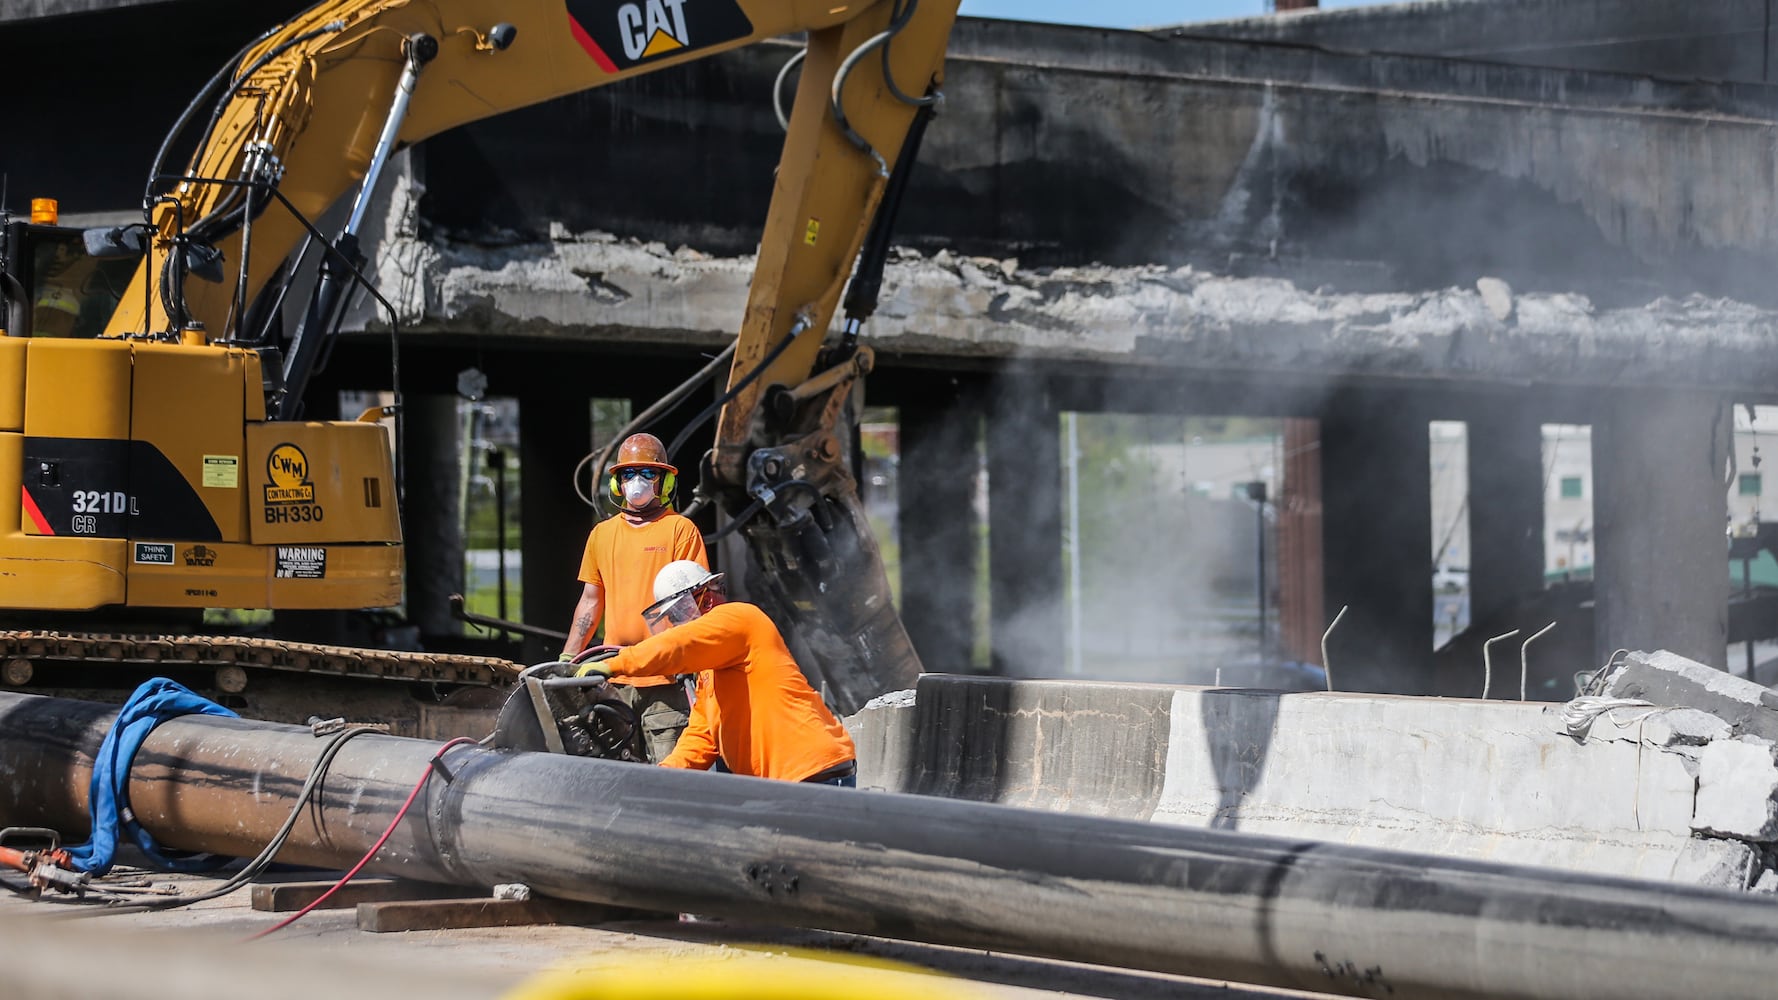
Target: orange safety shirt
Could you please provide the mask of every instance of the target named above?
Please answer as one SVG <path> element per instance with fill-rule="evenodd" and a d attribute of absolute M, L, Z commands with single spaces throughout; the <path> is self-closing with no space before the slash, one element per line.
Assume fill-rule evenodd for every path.
<path fill-rule="evenodd" d="M 759 608 L 743 602 L 728 602 L 711 609 L 695 620 L 671 628 L 621 652 L 607 661 L 614 677 L 657 676 L 699 672 L 697 692 L 687 728 L 662 766 L 708 770 L 719 756 L 736 773 L 796 782 L 855 758 L 856 751 L 849 735 L 804 678 L 773 621 Z"/>
<path fill-rule="evenodd" d="M 708 569 L 708 559 L 700 531 L 687 517 L 670 512 L 638 526 L 619 514 L 595 525 L 587 540 L 579 575 L 580 581 L 601 587 L 603 594 L 604 643 L 610 645 L 633 645 L 650 635 L 641 613 L 654 602 L 653 581 L 661 569 L 670 562 L 689 558 Z M 673 682 L 667 677 L 647 677 L 634 682 L 639 686 L 662 685 Z"/>

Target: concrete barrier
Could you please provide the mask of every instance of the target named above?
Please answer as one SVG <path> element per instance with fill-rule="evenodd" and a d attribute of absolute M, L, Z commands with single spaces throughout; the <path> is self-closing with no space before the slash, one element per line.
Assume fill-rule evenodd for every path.
<path fill-rule="evenodd" d="M 1713 770 L 1744 774 L 1741 757 L 1771 757 L 1771 746 L 1701 712 L 1621 709 L 1599 716 L 1583 740 L 1567 735 L 1562 705 L 1370 695 L 924 675 L 914 693 L 881 699 L 847 721 L 859 745 L 861 787 L 1085 814 L 1118 817 L 1732 888 L 1750 888 L 1770 864 L 1769 823 L 1722 824 L 1725 798 L 1751 816 L 1765 816 L 1766 806 L 1739 800 L 1771 794 L 1771 782 L 1716 783 L 1718 802 L 1700 804 L 1700 761 L 1714 757 Z"/>

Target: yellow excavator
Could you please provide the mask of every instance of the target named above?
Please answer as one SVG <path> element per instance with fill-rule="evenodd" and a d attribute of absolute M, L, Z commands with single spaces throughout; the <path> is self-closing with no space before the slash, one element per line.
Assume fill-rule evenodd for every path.
<path fill-rule="evenodd" d="M 19 490 L 0 481 L 0 613 L 5 682 L 23 685 L 42 662 L 178 664 L 216 668 L 220 688 L 238 687 L 253 668 L 474 686 L 499 683 L 500 662 L 112 625 L 211 608 L 295 610 L 385 608 L 400 603 L 403 553 L 391 440 L 376 409 L 355 421 L 303 421 L 303 391 L 355 294 L 374 294 L 357 241 L 369 201 L 391 153 L 455 126 L 775 37 L 807 33 L 768 218 L 699 495 L 726 512 L 751 553 L 751 594 L 791 635 L 841 711 L 911 682 L 920 665 L 896 614 L 846 461 L 845 402 L 873 360 L 858 331 L 873 307 L 893 208 L 936 100 L 957 0 L 335 0 L 323 2 L 244 47 L 179 117 L 146 175 L 143 223 L 85 231 L 20 220 L 6 223 L 0 368 L 0 476 L 19 476 Z M 292 293 L 308 298 L 300 324 L 287 335 L 273 322 Z M 345 223 L 327 232 L 316 222 L 338 204 Z M 167 163 L 180 144 L 193 150 L 182 169 Z M 850 281 L 844 322 L 828 333 Z"/>

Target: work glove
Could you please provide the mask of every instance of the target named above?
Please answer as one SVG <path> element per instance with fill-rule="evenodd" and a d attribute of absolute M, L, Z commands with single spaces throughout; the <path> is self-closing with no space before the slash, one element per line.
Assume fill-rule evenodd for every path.
<path fill-rule="evenodd" d="M 607 661 L 620 651 L 621 647 L 607 645 L 588 648 L 572 660 L 579 665 L 575 675 L 581 677 L 596 675 L 609 678 L 612 672 Z"/>

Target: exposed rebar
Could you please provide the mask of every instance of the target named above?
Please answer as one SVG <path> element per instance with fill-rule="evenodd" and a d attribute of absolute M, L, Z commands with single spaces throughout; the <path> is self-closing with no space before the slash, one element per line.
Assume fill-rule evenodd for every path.
<path fill-rule="evenodd" d="M 1530 644 L 1553 629 L 1557 623 L 1553 621 L 1552 622 L 1526 639 L 1521 646 L 1521 669 L 1520 702 L 1527 701 L 1528 649 Z"/>
<path fill-rule="evenodd" d="M 1328 639 L 1348 610 L 1349 606 L 1343 606 L 1336 615 L 1322 635 L 1320 645 L 1326 690 L 1330 692 L 1334 690 L 1330 659 L 1328 651 Z"/>
<path fill-rule="evenodd" d="M 1482 700 L 1487 700 L 1490 692 L 1492 671 L 1491 662 L 1491 648 L 1493 644 L 1518 634 L 1519 630 L 1515 629 L 1484 641 L 1484 686 L 1481 697 Z"/>

